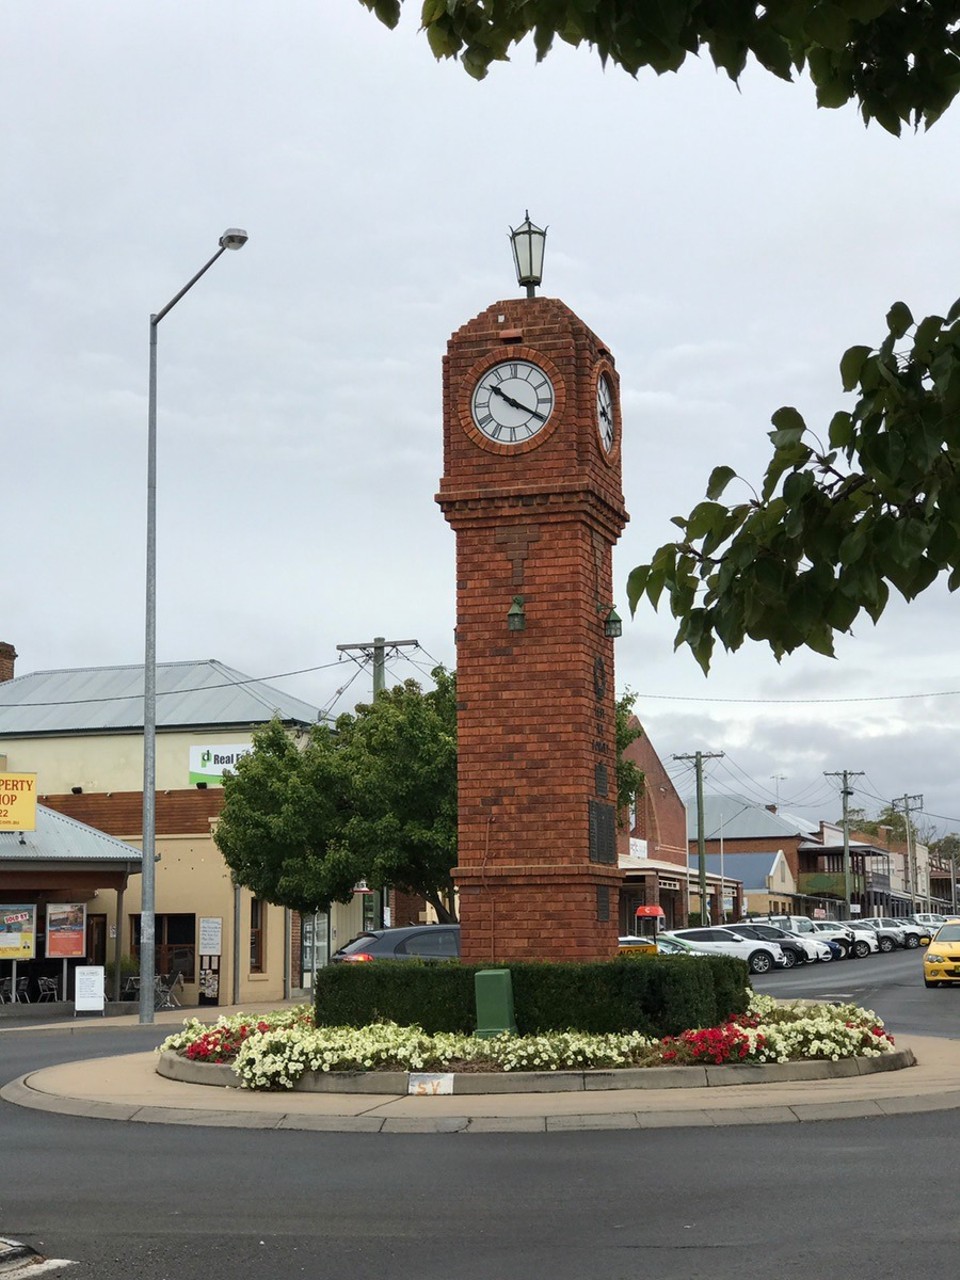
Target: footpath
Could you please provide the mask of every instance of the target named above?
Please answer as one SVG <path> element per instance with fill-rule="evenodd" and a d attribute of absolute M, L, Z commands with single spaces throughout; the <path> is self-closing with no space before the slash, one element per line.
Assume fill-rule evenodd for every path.
<path fill-rule="evenodd" d="M 427 1096 L 290 1092 L 268 1093 L 179 1082 L 157 1075 L 155 1050 L 105 1057 L 96 1055 L 97 1032 L 139 1026 L 137 1014 L 109 1018 L 0 1025 L 0 1037 L 47 1030 L 70 1031 L 90 1042 L 90 1058 L 34 1071 L 0 1087 L 0 1096 L 7 1102 L 48 1112 L 137 1123 L 375 1133 L 452 1133 L 539 1132 L 795 1123 L 960 1109 L 960 1041 L 916 1036 L 897 1038 L 897 1049 L 910 1049 L 917 1063 L 903 1069 L 824 1080 L 770 1079 L 774 1072 L 760 1068 L 758 1083 L 724 1085 L 720 1072 L 709 1087 L 652 1088 Z M 158 1011 L 154 1024 L 157 1044 L 198 1010 Z M 203 1021 L 241 1011 L 221 1007 Z M 244 1013 L 266 1012 L 265 1006 L 247 1005 Z"/>

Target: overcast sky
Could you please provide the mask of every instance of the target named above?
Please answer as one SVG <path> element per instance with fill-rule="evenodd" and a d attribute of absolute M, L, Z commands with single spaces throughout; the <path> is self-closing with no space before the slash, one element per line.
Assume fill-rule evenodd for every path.
<path fill-rule="evenodd" d="M 0 635 L 19 651 L 18 671 L 143 662 L 148 321 L 213 254 L 226 226 L 246 228 L 248 246 L 225 256 L 159 326 L 158 660 L 218 659 L 255 677 L 304 672 L 276 683 L 320 707 L 344 711 L 369 693 L 369 673 L 338 659 L 337 643 L 417 637 L 423 650 L 391 667 L 396 679 L 454 663 L 454 538 L 433 500 L 441 471 L 441 361 L 450 333 L 496 300 L 517 294 L 506 233 L 525 216 L 549 228 L 543 292 L 561 298 L 611 346 L 623 384 L 625 498 L 632 518 L 614 557 L 624 634 L 617 647 L 617 687 L 637 692 L 637 711 L 684 794 L 691 776 L 673 753 L 726 752 L 709 766 L 707 788 L 774 800 L 811 818 L 839 816 L 838 784 L 823 771 L 863 771 L 853 803 L 874 811 L 890 797 L 920 793 L 936 827 L 958 831 L 956 604 L 942 588 L 839 641 L 837 661 L 801 654 L 778 664 L 758 645 L 718 658 L 708 681 L 685 651 L 673 653 L 673 622 L 645 606 L 628 621 L 626 574 L 671 535 L 670 516 L 690 511 L 720 461 L 755 479 L 765 466 L 770 413 L 793 403 L 817 430 L 844 404 L 836 364 L 848 345 L 881 341 L 887 306 L 902 297 L 918 316 L 947 309 L 959 292 L 958 108 L 929 133 L 897 139 L 860 123 L 855 109 L 816 111 L 810 83 L 786 85 L 753 70 L 738 89 L 703 61 L 660 79 L 602 69 L 594 54 L 560 47 L 538 68 L 528 47 L 478 85 L 453 63 L 436 64 L 417 28 L 418 2 L 391 34 L 355 0 L 166 0 L 21 3 L 0 7 L 4 286 L 0 320 L 5 605 Z"/>

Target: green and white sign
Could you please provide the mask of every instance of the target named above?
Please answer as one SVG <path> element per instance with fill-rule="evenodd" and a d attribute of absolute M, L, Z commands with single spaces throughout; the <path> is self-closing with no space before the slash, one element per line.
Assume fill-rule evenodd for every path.
<path fill-rule="evenodd" d="M 236 743 L 224 745 L 210 745 L 190 746 L 189 751 L 189 785 L 199 783 L 220 783 L 224 773 L 235 771 L 237 760 L 253 751 L 253 743 Z"/>

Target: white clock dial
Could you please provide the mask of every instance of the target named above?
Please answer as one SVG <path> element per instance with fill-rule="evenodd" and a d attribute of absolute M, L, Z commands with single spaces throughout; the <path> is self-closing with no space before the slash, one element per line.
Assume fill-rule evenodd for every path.
<path fill-rule="evenodd" d="M 602 373 L 598 379 L 597 388 L 597 422 L 601 443 L 605 451 L 609 453 L 613 447 L 615 434 L 615 427 L 613 393 L 610 381 L 606 374 Z"/>
<path fill-rule="evenodd" d="M 471 414 L 478 429 L 490 440 L 507 445 L 520 444 L 534 437 L 547 424 L 555 405 L 554 387 L 546 373 L 534 363 L 524 360 L 502 361 L 488 369 L 477 382 L 471 401 Z"/>

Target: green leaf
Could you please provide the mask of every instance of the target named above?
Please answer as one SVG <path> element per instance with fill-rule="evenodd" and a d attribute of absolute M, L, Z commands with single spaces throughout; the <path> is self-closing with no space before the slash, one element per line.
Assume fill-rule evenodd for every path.
<path fill-rule="evenodd" d="M 723 493 L 729 482 L 738 475 L 735 470 L 728 466 L 721 465 L 714 468 L 707 485 L 706 496 L 710 499 L 718 499 Z"/>
<path fill-rule="evenodd" d="M 844 353 L 840 363 L 840 372 L 844 391 L 852 391 L 860 381 L 864 365 L 873 353 L 873 349 L 867 346 L 858 345 L 850 348 Z"/>
<path fill-rule="evenodd" d="M 851 24 L 847 14 L 839 6 L 828 3 L 822 3 L 813 7 L 807 19 L 806 28 L 808 34 L 826 48 L 836 51 L 844 49 L 850 36 Z"/>
<path fill-rule="evenodd" d="M 771 421 L 777 429 L 768 435 L 775 447 L 780 448 L 790 445 L 801 439 L 806 429 L 805 423 L 802 417 L 794 407 L 784 406 L 777 410 L 771 417 Z"/>
<path fill-rule="evenodd" d="M 908 306 L 902 302 L 895 302 L 887 313 L 886 321 L 891 335 L 896 338 L 902 338 L 914 322 L 912 314 Z"/>

